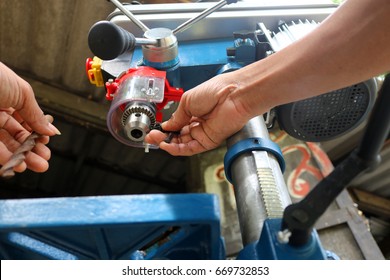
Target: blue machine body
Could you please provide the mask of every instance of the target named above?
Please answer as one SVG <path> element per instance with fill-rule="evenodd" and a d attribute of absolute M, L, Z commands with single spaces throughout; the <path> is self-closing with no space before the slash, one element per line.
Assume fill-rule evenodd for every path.
<path fill-rule="evenodd" d="M 194 87 L 206 81 L 219 74 L 235 70 L 240 68 L 253 61 L 249 61 L 240 59 L 240 56 L 230 57 L 226 55 L 226 50 L 234 44 L 233 38 L 226 38 L 224 39 L 218 39 L 194 41 L 179 42 L 179 61 L 178 65 L 169 69 L 164 69 L 167 73 L 167 77 L 171 85 L 183 88 L 185 91 Z M 143 56 L 141 48 L 136 48 L 134 52 L 130 68 L 133 68 L 144 64 Z M 255 46 L 252 46 L 252 51 L 255 52 Z M 146 65 L 153 67 L 154 65 Z"/>
<path fill-rule="evenodd" d="M 248 138 L 238 142 L 228 149 L 224 159 L 224 165 L 226 177 L 232 184 L 231 171 L 231 166 L 235 159 L 242 154 L 253 151 L 266 151 L 271 153 L 277 158 L 282 172 L 284 172 L 285 168 L 285 163 L 284 158 L 279 146 L 274 142 L 268 139 L 260 138 Z"/>
<path fill-rule="evenodd" d="M 185 195 L 138 195 L 95 197 L 6 200 L 0 201 L 0 253 L 1 259 L 155 259 L 221 259 L 225 257 L 223 242 L 220 232 L 220 216 L 217 196 L 205 194 L 197 194 Z"/>
<path fill-rule="evenodd" d="M 238 259 L 249 260 L 327 260 L 327 254 L 323 249 L 318 237 L 317 231 L 312 231 L 312 235 L 310 241 L 306 244 L 300 247 L 293 247 L 287 243 L 285 244 L 279 241 L 277 237 L 281 227 L 281 219 L 269 219 L 264 222 L 262 232 L 259 241 L 248 245 L 240 252 Z"/>

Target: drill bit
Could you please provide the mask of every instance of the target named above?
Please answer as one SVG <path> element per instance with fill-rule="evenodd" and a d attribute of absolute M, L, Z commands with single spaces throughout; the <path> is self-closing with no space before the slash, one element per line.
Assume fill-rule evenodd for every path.
<path fill-rule="evenodd" d="M 27 152 L 31 151 L 35 146 L 36 144 L 35 139 L 36 139 L 42 136 L 36 132 L 32 132 L 20 146 L 15 150 L 13 154 L 7 162 L 1 167 L 0 172 L 0 177 L 10 178 L 11 177 L 15 175 L 13 168 L 17 166 L 23 162 L 25 160 Z M 47 118 L 50 123 L 54 122 L 53 121 L 53 117 L 49 115 L 44 116 Z"/>

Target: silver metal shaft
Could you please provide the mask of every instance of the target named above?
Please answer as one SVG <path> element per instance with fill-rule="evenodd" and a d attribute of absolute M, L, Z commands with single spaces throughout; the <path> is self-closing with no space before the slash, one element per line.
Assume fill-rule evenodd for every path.
<path fill-rule="evenodd" d="M 137 47 L 138 46 L 145 45 L 157 45 L 158 43 L 159 42 L 155 39 L 141 38 L 135 38 L 136 42 Z"/>
<path fill-rule="evenodd" d="M 125 15 L 136 25 L 142 30 L 145 32 L 151 29 L 149 29 L 149 28 L 140 21 L 128 10 L 117 0 L 108 0 L 111 2 Z"/>
<path fill-rule="evenodd" d="M 182 32 L 189 28 L 194 24 L 206 17 L 215 11 L 221 8 L 227 4 L 227 1 L 225 0 L 221 0 L 221 1 L 217 3 L 217 4 L 207 9 L 194 18 L 190 19 L 179 26 L 175 29 L 173 30 L 173 34 L 178 34 L 176 33 Z"/>
<path fill-rule="evenodd" d="M 278 161 L 271 153 L 264 151 L 252 151 L 240 155 L 232 164 L 231 171 L 234 188 L 238 214 L 243 242 L 244 246 L 259 240 L 264 220 L 268 218 L 281 218 L 285 207 L 291 203 L 291 201 Z M 240 141 L 248 138 L 257 137 L 265 139 L 269 139 L 269 134 L 262 117 L 257 117 L 250 120 L 244 128 L 232 136 L 227 141 L 228 148 Z"/>

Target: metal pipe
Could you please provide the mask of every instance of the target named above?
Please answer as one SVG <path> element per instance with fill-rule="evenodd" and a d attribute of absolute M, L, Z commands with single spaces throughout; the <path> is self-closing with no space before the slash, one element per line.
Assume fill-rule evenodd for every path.
<path fill-rule="evenodd" d="M 136 25 L 142 30 L 145 32 L 149 30 L 151 30 L 139 20 L 128 10 L 117 0 L 108 0 L 112 3 L 125 15 Z"/>
<path fill-rule="evenodd" d="M 284 208 L 291 204 L 291 200 L 277 159 L 271 153 L 264 151 L 252 151 L 240 155 L 232 164 L 231 170 L 237 206 L 239 220 L 243 243 L 244 246 L 259 240 L 264 221 L 268 218 L 282 218 Z M 238 142 L 248 138 L 257 137 L 265 139 L 269 139 L 269 134 L 262 117 L 257 117 L 250 120 L 243 129 L 227 139 L 227 147 L 229 148 Z"/>
<path fill-rule="evenodd" d="M 222 0 L 215 5 L 205 10 L 201 13 L 195 17 L 188 20 L 173 30 L 173 34 L 176 34 L 184 31 L 191 27 L 194 24 L 198 22 L 212 13 L 217 10 L 228 4 L 228 1 L 224 0 Z"/>
<path fill-rule="evenodd" d="M 369 120 L 366 130 L 358 150 L 358 156 L 366 161 L 376 161 L 385 141 L 389 134 L 390 130 L 390 112 L 389 108 L 390 100 L 390 74 L 387 75 L 378 94 L 378 97 Z"/>
<path fill-rule="evenodd" d="M 158 43 L 159 42 L 155 39 L 141 38 L 135 38 L 135 43 L 137 46 L 146 45 L 157 45 Z"/>

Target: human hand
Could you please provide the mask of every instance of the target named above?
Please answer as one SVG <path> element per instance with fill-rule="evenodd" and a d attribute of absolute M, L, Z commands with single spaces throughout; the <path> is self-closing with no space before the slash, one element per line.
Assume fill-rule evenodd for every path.
<path fill-rule="evenodd" d="M 24 162 L 14 168 L 15 172 L 22 172 L 27 168 L 37 172 L 45 172 L 48 168 L 48 161 L 51 155 L 50 150 L 45 146 L 49 141 L 49 137 L 61 133 L 46 118 L 36 102 L 33 91 L 30 85 L 2 63 L 0 63 L 0 165 L 4 165 L 9 159 L 13 153 L 34 130 L 42 136 L 36 140 L 36 144 L 32 151 L 27 153 Z"/>
<path fill-rule="evenodd" d="M 202 84 L 184 93 L 176 111 L 168 121 L 161 124 L 164 131 L 181 131 L 178 135 L 173 137 L 169 144 L 164 141 L 168 136 L 164 133 L 157 130 L 153 130 L 145 137 L 146 143 L 158 145 L 162 149 L 173 155 L 179 155 L 188 156 L 192 155 L 216 148 L 227 138 L 242 128 L 251 117 L 250 111 L 240 99 L 240 85 L 235 82 L 235 76 L 227 74 L 217 76 Z"/>

